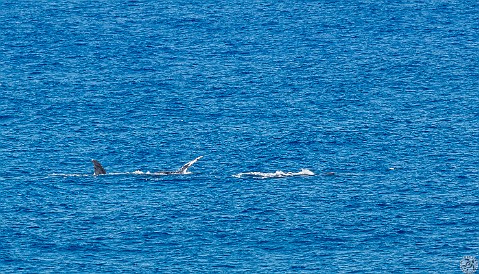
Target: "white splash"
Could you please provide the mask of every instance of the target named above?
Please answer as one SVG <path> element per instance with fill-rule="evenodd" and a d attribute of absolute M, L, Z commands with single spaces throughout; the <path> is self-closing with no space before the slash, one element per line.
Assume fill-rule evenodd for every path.
<path fill-rule="evenodd" d="M 145 172 L 139 170 L 135 171 L 128 174 L 141 175 L 167 175 L 167 173 L 163 172 L 151 172 L 149 171 Z M 190 173 L 186 173 L 184 174 L 188 174 Z"/>
<path fill-rule="evenodd" d="M 280 170 L 273 173 L 256 172 L 252 172 L 240 173 L 232 176 L 237 178 L 248 177 L 264 179 L 269 178 L 280 178 L 296 176 L 314 176 L 315 174 L 311 171 L 307 169 L 303 169 L 299 172 L 286 172 L 280 171 Z"/>

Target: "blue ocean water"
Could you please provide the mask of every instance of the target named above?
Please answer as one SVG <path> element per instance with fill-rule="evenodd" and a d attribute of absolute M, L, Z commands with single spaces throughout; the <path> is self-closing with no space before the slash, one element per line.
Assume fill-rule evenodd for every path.
<path fill-rule="evenodd" d="M 459 262 L 464 255 L 479 256 L 479 126 L 479 6 L 476 1 L 409 0 L 395 1 L 269 1 L 259 0 L 241 1 L 61 0 L 0 1 L 0 273 L 36 272 L 204 272 L 421 273 L 461 273 Z M 191 174 L 164 176 L 130 174 L 135 171 L 174 170 L 200 155 L 205 156 L 190 168 Z M 276 178 L 234 176 L 249 172 L 297 174 L 304 168 L 314 172 L 315 176 L 287 176 Z M 98 159 L 112 176 L 93 176 L 91 159 Z"/>

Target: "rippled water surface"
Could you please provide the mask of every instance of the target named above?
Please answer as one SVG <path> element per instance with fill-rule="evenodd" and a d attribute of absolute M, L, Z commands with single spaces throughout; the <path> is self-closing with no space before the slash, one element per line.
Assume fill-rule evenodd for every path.
<path fill-rule="evenodd" d="M 432 273 L 460 273 L 459 262 L 464 255 L 479 256 L 479 156 L 479 5 L 474 1 L 253 1 L 127 1 L 113 0 L 91 1 L 1 1 L 0 5 L 0 273 L 37 272 L 195 272 Z M 200 155 L 204 156 L 183 175 L 154 175 L 159 170 L 175 170 Z M 107 171 L 107 175 L 93 176 L 92 158 L 99 160 Z"/>

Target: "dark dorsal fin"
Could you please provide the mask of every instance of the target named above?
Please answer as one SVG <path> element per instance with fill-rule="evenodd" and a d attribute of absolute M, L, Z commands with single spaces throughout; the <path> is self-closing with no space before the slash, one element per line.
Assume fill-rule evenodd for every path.
<path fill-rule="evenodd" d="M 105 170 L 100 163 L 96 160 L 92 160 L 92 162 L 94 166 L 94 175 L 106 174 L 106 171 Z"/>

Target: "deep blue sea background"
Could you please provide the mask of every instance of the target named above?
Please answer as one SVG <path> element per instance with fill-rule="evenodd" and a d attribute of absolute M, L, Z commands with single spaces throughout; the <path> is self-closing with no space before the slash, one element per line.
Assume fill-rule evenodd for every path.
<path fill-rule="evenodd" d="M 5 0 L 0 2 L 0 273 L 36 272 L 202 272 L 423 273 L 461 273 L 459 262 L 464 255 L 479 256 L 479 6 L 477 1 L 408 0 L 396 1 L 294 1 L 102 0 L 98 1 Z M 120 175 L 93 176 L 92 158 L 101 161 L 108 172 L 154 171 L 177 168 L 200 155 L 205 156 L 190 169 L 193 174 L 172 176 Z M 271 179 L 237 178 L 232 175 L 244 172 L 298 172 L 305 167 L 317 175 Z"/>

